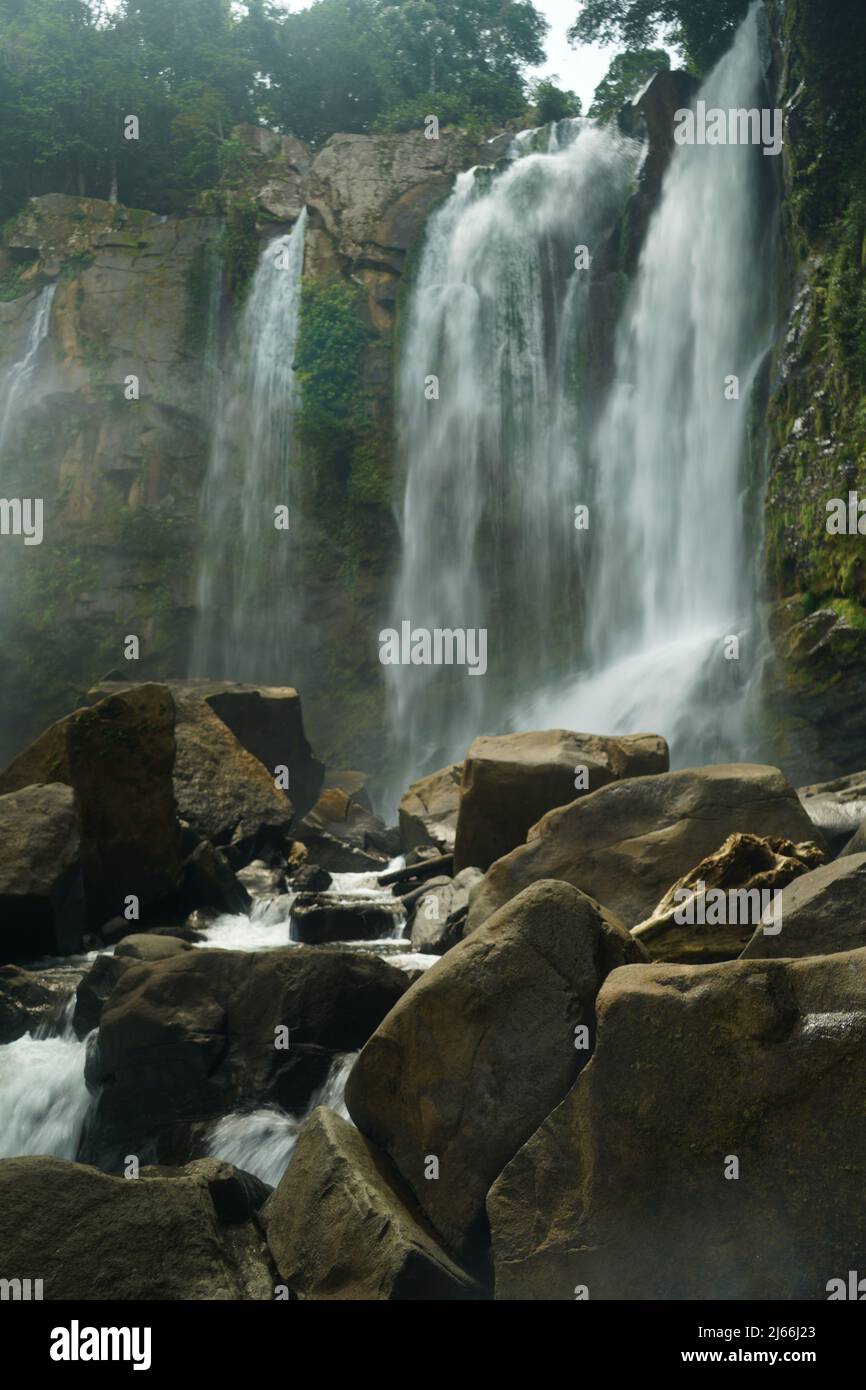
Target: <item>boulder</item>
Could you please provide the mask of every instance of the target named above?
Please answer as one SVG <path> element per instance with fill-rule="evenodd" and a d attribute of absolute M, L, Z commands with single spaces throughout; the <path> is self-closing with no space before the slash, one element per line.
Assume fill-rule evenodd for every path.
<path fill-rule="evenodd" d="M 314 807 L 296 829 L 296 836 L 307 846 L 311 858 L 317 865 L 331 873 L 366 872 L 384 868 L 398 851 L 398 846 L 391 842 L 383 822 L 341 790 L 334 787 L 323 792 Z"/>
<path fill-rule="evenodd" d="M 303 1109 L 322 1077 L 322 1061 L 359 1049 L 410 984 L 405 973 L 374 956 L 323 949 L 293 947 L 260 953 L 196 948 L 159 961 L 120 963 L 120 973 L 102 1010 L 93 1076 L 104 1084 L 85 1156 L 109 1168 L 118 1162 L 131 1139 L 141 1147 L 131 1149 L 152 1161 L 184 1152 L 191 1126 L 245 1105 L 291 1101 L 292 1109 Z M 288 1028 L 288 1039 L 277 1030 Z"/>
<path fill-rule="evenodd" d="M 493 864 L 469 905 L 468 931 L 472 931 L 528 884 L 545 877 L 568 881 L 598 900 L 629 927 L 646 920 L 669 887 L 703 858 L 714 853 L 730 834 L 741 833 L 799 841 L 812 840 L 824 848 L 792 786 L 778 769 L 761 765 L 739 764 L 709 766 L 616 782 L 548 814 L 530 831 L 527 843 Z"/>
<path fill-rule="evenodd" d="M 225 850 L 233 869 L 258 857 L 266 848 L 282 849 L 291 841 L 292 803 L 275 785 L 274 777 L 258 759 L 245 748 L 207 702 L 193 694 L 177 695 L 177 757 L 175 769 L 175 787 L 180 813 L 200 837 Z"/>
<path fill-rule="evenodd" d="M 608 738 L 559 730 L 549 730 L 474 739 L 463 767 L 455 846 L 455 870 L 474 865 L 485 870 L 495 861 L 525 842 L 529 829 L 551 809 L 575 801 L 577 768 L 586 768 L 588 786 L 577 795 L 585 796 L 616 780 L 668 772 L 669 751 L 664 739 L 650 734 Z"/>
<path fill-rule="evenodd" d="M 399 824 L 403 845 L 408 850 L 427 845 L 435 845 L 440 853 L 453 853 L 460 800 L 460 786 L 463 764 L 458 762 L 413 782 L 401 799 L 399 807 Z"/>
<path fill-rule="evenodd" d="M 81 830 L 81 858 L 87 923 L 94 928 L 122 908 L 126 896 L 135 895 L 142 907 L 164 899 L 178 888 L 181 875 L 181 839 L 172 786 L 175 751 L 173 701 L 166 686 L 152 683 L 130 686 L 53 724 L 3 772 L 0 784 L 11 790 L 39 782 L 72 786 Z"/>
<path fill-rule="evenodd" d="M 435 878 L 424 885 L 414 905 L 411 923 L 411 942 L 413 950 L 425 953 L 443 953 L 462 938 L 463 926 L 468 910 L 470 890 L 484 877 L 477 868 L 466 868 L 453 878 Z"/>
<path fill-rule="evenodd" d="M 305 864 L 291 877 L 291 888 L 293 892 L 302 893 L 320 893 L 325 891 L 332 885 L 332 878 L 330 873 L 314 864 Z"/>
<path fill-rule="evenodd" d="M 866 821 L 864 821 L 849 840 L 845 844 L 843 848 L 840 852 L 840 857 L 845 857 L 860 854 L 866 852 Z"/>
<path fill-rule="evenodd" d="M 27 1033 L 34 1034 L 36 1030 L 49 1024 L 61 1015 L 69 992 L 69 982 L 66 976 L 57 972 L 32 972 L 11 964 L 0 966 L 0 1045 L 11 1042 Z"/>
<path fill-rule="evenodd" d="M 296 815 L 303 816 L 315 803 L 322 785 L 324 766 L 312 753 L 304 733 L 301 700 L 297 690 L 290 688 L 205 680 L 175 680 L 167 683 L 179 705 L 188 701 L 204 701 L 248 752 L 265 766 L 273 786 L 276 767 L 285 765 L 289 774 L 289 795 Z M 92 700 L 124 687 L 124 682 L 106 681 L 89 692 L 88 699 Z"/>
<path fill-rule="evenodd" d="M 317 945 L 329 942 L 376 940 L 393 936 L 400 921 L 399 903 L 395 901 L 392 905 L 363 901 L 349 902 L 323 894 L 296 899 L 292 905 L 292 921 L 295 939 L 308 944 Z"/>
<path fill-rule="evenodd" d="M 274 1282 L 265 1244 L 250 1222 L 242 1246 L 246 1259 L 238 1259 L 239 1242 L 220 1221 L 208 1185 L 198 1175 L 131 1179 L 109 1175 L 85 1165 L 48 1157 L 29 1157 L 0 1160 L 0 1268 L 16 1277 L 43 1280 L 43 1299 L 78 1302 L 84 1300 L 207 1300 L 272 1299 Z"/>
<path fill-rule="evenodd" d="M 364 1047 L 348 1079 L 345 1096 L 348 1111 L 362 1133 L 388 1153 L 441 1237 L 459 1256 L 476 1257 L 485 1240 L 484 1198 L 494 1178 L 571 1086 L 592 1045 L 595 994 L 608 971 L 624 961 L 642 959 L 642 950 L 610 915 L 570 885 L 547 882 L 529 888 L 427 971 L 387 1016 Z M 438 1178 L 428 1179 L 430 1159 L 438 1161 Z M 576 1033 L 583 1024 L 586 1038 Z"/>
<path fill-rule="evenodd" d="M 866 1246 L 866 1214 L 861 1201 L 866 1171 L 866 950 L 800 961 L 745 961 L 706 966 L 661 965 L 618 970 L 607 980 L 597 1000 L 598 1034 L 595 1052 L 573 1089 L 496 1180 L 488 1197 L 497 1298 L 544 1300 L 586 1297 L 595 1300 L 818 1300 L 827 1298 L 828 1279 L 846 1276 Z"/>
<path fill-rule="evenodd" d="M 82 1039 L 98 1027 L 103 1010 L 121 976 L 135 958 L 115 954 L 99 954 L 77 986 L 73 1018 L 73 1027 L 78 1038 Z"/>
<path fill-rule="evenodd" d="M 269 1245 L 281 1278 L 301 1300 L 451 1300 L 472 1297 L 476 1290 L 470 1278 L 447 1254 L 386 1157 L 336 1112 L 319 1106 L 304 1125 L 286 1171 L 262 1213 Z"/>
<path fill-rule="evenodd" d="M 337 789 L 343 792 L 357 804 L 368 810 L 373 809 L 369 788 L 370 779 L 366 773 L 357 770 L 338 769 L 326 771 L 322 785 L 321 790 Z"/>
<path fill-rule="evenodd" d="M 786 840 L 772 840 L 753 835 L 736 834 L 729 837 L 716 853 L 707 857 L 675 883 L 646 921 L 633 928 L 633 935 L 642 942 L 652 959 L 697 964 L 738 958 L 756 927 L 763 933 L 762 922 L 774 927 L 773 911 L 784 886 L 824 862 L 825 852 L 808 841 L 796 846 Z"/>
<path fill-rule="evenodd" d="M 284 895 L 286 888 L 286 879 L 284 871 L 278 868 L 271 868 L 262 860 L 256 860 L 238 871 L 237 877 L 250 899 L 272 898 Z"/>
<path fill-rule="evenodd" d="M 794 958 L 837 954 L 866 946 L 866 853 L 840 858 L 796 879 L 781 895 L 778 933 L 768 934 L 758 927 L 741 953 L 743 959 Z"/>
<path fill-rule="evenodd" d="M 798 795 L 812 821 L 827 842 L 832 852 L 837 852 L 848 843 L 866 819 L 866 772 L 859 772 L 824 783 L 815 784 L 798 789 Z"/>
<path fill-rule="evenodd" d="M 244 870 L 234 873 L 225 851 L 218 849 L 207 840 L 201 840 L 183 865 L 183 890 L 180 903 L 181 914 L 198 909 L 209 909 L 217 913 L 240 914 L 248 912 L 252 905 L 252 896 L 243 877 Z"/>
<path fill-rule="evenodd" d="M 158 935 L 146 934 L 133 934 L 123 939 L 115 949 L 114 959 L 141 962 L 149 962 L 167 959 L 192 949 L 191 944 L 181 939 L 162 934 Z"/>
<path fill-rule="evenodd" d="M 80 864 L 80 836 L 72 791 L 66 786 L 55 784 L 30 786 L 0 796 L 0 963 L 31 960 L 44 955 L 66 955 L 81 949 L 84 911 Z"/>

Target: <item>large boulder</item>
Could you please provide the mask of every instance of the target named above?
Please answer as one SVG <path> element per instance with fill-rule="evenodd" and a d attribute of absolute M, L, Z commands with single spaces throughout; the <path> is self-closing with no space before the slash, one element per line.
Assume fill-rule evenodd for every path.
<path fill-rule="evenodd" d="M 301 698 L 294 688 L 197 679 L 193 680 L 169 680 L 167 684 L 178 704 L 191 700 L 203 700 L 220 719 L 243 747 L 262 763 L 273 779 L 278 766 L 287 767 L 289 775 L 288 793 L 297 816 L 303 816 L 315 802 L 322 786 L 324 766 L 313 754 L 304 732 Z M 98 699 L 126 687 L 126 682 L 105 681 L 88 692 L 88 700 Z"/>
<path fill-rule="evenodd" d="M 181 832 L 177 817 L 172 778 L 175 760 L 175 705 L 166 686 L 146 683 L 108 698 L 66 720 L 67 759 L 81 830 L 81 858 L 88 923 L 95 926 L 123 911 L 127 897 L 133 894 L 143 907 L 171 896 L 180 887 L 182 855 Z"/>
<path fill-rule="evenodd" d="M 799 841 L 815 840 L 824 848 L 789 781 L 775 768 L 758 765 L 740 764 L 711 766 L 616 782 L 548 814 L 530 831 L 528 842 L 494 864 L 471 899 L 468 923 L 470 931 L 529 884 L 543 878 L 563 879 L 595 898 L 630 928 L 648 917 L 669 886 L 736 832 Z"/>
<path fill-rule="evenodd" d="M 841 953 L 866 946 L 866 853 L 842 857 L 799 878 L 782 892 L 779 915 L 780 931 L 770 934 L 756 929 L 742 952 L 742 959 L 793 958 Z"/>
<path fill-rule="evenodd" d="M 175 787 L 180 815 L 199 836 L 224 849 L 233 868 L 244 865 L 268 849 L 282 850 L 291 840 L 293 804 L 276 785 L 274 777 L 241 743 L 205 700 L 192 693 L 177 694 L 177 756 L 175 768 Z"/>
<path fill-rule="evenodd" d="M 698 964 L 738 958 L 755 929 L 777 930 L 775 918 L 783 887 L 823 863 L 826 856 L 818 846 L 807 842 L 796 846 L 789 841 L 765 839 L 754 835 L 734 834 L 715 852 L 678 880 L 665 895 L 649 919 L 632 929 L 653 960 Z"/>
<path fill-rule="evenodd" d="M 305 947 L 256 952 L 198 949 L 179 953 L 162 960 L 115 964 L 111 992 L 103 1005 L 92 1075 L 104 1084 L 85 1156 L 111 1168 L 123 1154 L 123 1144 L 134 1135 L 149 1159 L 170 1159 L 186 1145 L 191 1125 L 210 1120 L 243 1104 L 277 1102 L 294 1111 L 302 1111 L 336 1055 L 358 1050 L 409 986 L 407 974 L 374 956 Z"/>
<path fill-rule="evenodd" d="M 319 1106 L 304 1125 L 286 1171 L 262 1213 L 269 1246 L 282 1279 L 299 1298 L 310 1300 L 453 1300 L 474 1296 L 475 1285 L 444 1249 L 386 1157 L 336 1112 Z"/>
<path fill-rule="evenodd" d="M 570 885 L 548 882 L 534 885 L 428 970 L 388 1015 L 361 1052 L 346 1086 L 346 1105 L 359 1130 L 388 1153 L 446 1244 L 460 1256 L 475 1257 L 485 1240 L 484 1199 L 492 1180 L 571 1086 L 591 1047 L 596 992 L 609 970 L 644 953 L 612 917 Z M 431 1158 L 438 1163 L 438 1174 L 430 1179 Z"/>
<path fill-rule="evenodd" d="M 585 769 L 587 787 L 580 793 L 585 796 L 615 780 L 667 772 L 669 765 L 668 746 L 662 738 L 650 734 L 608 738 L 556 729 L 474 739 L 464 763 L 454 851 L 456 870 L 473 865 L 485 870 L 496 860 L 524 843 L 529 829 L 549 810 L 574 801 L 579 770 Z"/>
<path fill-rule="evenodd" d="M 866 1214 L 862 1201 L 866 1170 L 866 950 L 801 961 L 746 961 L 707 966 L 654 965 L 615 971 L 597 999 L 598 1035 L 595 1053 L 570 1093 L 493 1184 L 488 1200 L 498 1298 L 624 1300 L 788 1300 L 825 1298 L 828 1280 L 855 1268 L 866 1245 Z"/>
<path fill-rule="evenodd" d="M 443 853 L 453 852 L 460 801 L 460 786 L 463 763 L 455 763 L 413 782 L 399 802 L 399 825 L 404 848 L 410 850 L 423 845 L 434 845 Z"/>
<path fill-rule="evenodd" d="M 88 924 L 94 927 L 123 910 L 126 897 L 135 895 L 142 909 L 175 893 L 181 881 L 181 839 L 172 781 L 175 758 L 175 707 L 169 690 L 162 684 L 150 683 L 122 687 L 92 706 L 78 711 L 53 724 L 0 775 L 0 786 L 12 792 L 38 782 L 72 786 L 81 833 L 80 853 Z"/>
<path fill-rule="evenodd" d="M 0 963 L 23 961 L 45 955 L 71 953 L 80 949 L 84 918 L 80 863 L 80 837 L 72 790 L 59 784 L 28 786 L 0 797 Z"/>
<path fill-rule="evenodd" d="M 292 905 L 292 920 L 295 939 L 313 945 L 334 942 L 371 941 L 394 936 L 401 921 L 399 902 L 392 904 L 360 900 L 348 902 L 337 895 L 324 893 L 296 898 Z"/>
<path fill-rule="evenodd" d="M 272 1299 L 274 1283 L 266 1246 L 252 1222 L 237 1226 L 220 1220 L 207 1182 L 192 1167 L 189 1176 L 127 1178 L 110 1176 L 88 1166 L 49 1157 L 28 1157 L 0 1160 L 0 1268 L 5 1276 L 43 1281 L 42 1297 L 47 1300 L 205 1300 Z"/>

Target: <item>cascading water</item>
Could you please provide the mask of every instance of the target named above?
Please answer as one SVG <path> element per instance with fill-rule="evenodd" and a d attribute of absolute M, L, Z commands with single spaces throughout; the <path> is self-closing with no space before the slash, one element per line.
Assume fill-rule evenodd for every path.
<path fill-rule="evenodd" d="M 25 344 L 23 355 L 0 374 L 0 452 L 1 456 L 16 415 L 25 406 L 32 387 L 41 344 L 49 332 L 52 306 L 56 288 L 54 283 L 43 288 L 34 301 L 33 312 Z"/>
<path fill-rule="evenodd" d="M 584 673 L 567 688 L 522 710 L 522 722 L 612 732 L 649 728 L 665 735 L 680 766 L 745 754 L 755 738 L 751 724 L 762 646 L 755 599 L 755 488 L 761 468 L 749 465 L 749 398 L 769 348 L 773 326 L 770 296 L 774 218 L 766 215 L 768 177 L 774 162 L 753 146 L 693 144 L 676 148 L 648 234 L 631 297 L 619 329 L 614 384 L 591 448 L 596 476 Z M 710 109 L 760 108 L 768 104 L 762 76 L 759 8 L 753 6 L 728 53 L 706 79 L 699 94 Z M 739 399 L 725 398 L 730 376 L 739 377 Z M 731 657 L 730 636 L 740 639 L 740 660 Z"/>
<path fill-rule="evenodd" d="M 401 525 L 402 557 L 392 614 L 394 628 L 407 620 L 416 628 L 488 629 L 489 674 L 474 679 L 464 670 L 429 671 L 410 666 L 385 667 L 392 764 L 398 782 L 463 754 L 469 737 L 505 722 L 518 694 L 536 689 L 540 672 L 573 671 L 577 653 L 576 613 L 581 603 L 573 508 L 585 501 L 580 486 L 583 440 L 577 388 L 593 346 L 587 327 L 592 271 L 578 265 L 577 247 L 600 248 L 623 206 L 641 153 L 638 143 L 587 122 L 569 122 L 546 132 L 525 132 L 512 146 L 512 161 L 501 173 L 479 168 L 459 176 L 452 196 L 430 221 L 403 343 L 398 386 L 399 451 L 406 473 Z M 438 377 L 438 394 L 430 398 L 430 376 Z M 524 153 L 542 139 L 546 152 Z"/>
<path fill-rule="evenodd" d="M 74 993 L 59 1027 L 45 1026 L 0 1048 L 0 1157 L 46 1154 L 60 1158 L 75 1159 L 83 1128 L 97 1098 L 88 1089 L 84 1077 L 86 1040 L 78 1040 L 72 1025 Z"/>
<path fill-rule="evenodd" d="M 203 532 L 196 587 L 197 624 L 191 668 L 194 675 L 276 683 L 285 682 L 293 639 L 290 604 L 286 603 L 295 579 L 291 531 L 276 528 L 276 508 L 288 506 L 290 527 L 292 502 L 291 476 L 295 459 L 294 426 L 299 397 L 293 366 L 299 316 L 307 210 L 303 211 L 291 233 L 271 241 L 262 252 L 239 322 L 233 367 L 226 374 L 227 383 L 216 424 L 201 509 Z"/>

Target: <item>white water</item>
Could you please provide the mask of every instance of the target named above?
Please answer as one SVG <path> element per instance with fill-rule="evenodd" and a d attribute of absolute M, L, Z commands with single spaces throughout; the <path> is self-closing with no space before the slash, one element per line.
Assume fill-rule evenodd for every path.
<path fill-rule="evenodd" d="M 289 598 L 293 586 L 292 475 L 295 453 L 294 428 L 299 399 L 293 364 L 298 327 L 307 215 L 304 209 L 291 233 L 271 241 L 263 250 L 239 322 L 231 369 L 226 372 L 201 507 L 203 533 L 196 583 L 197 624 L 191 667 L 193 675 L 248 681 L 284 682 L 293 636 Z M 276 529 L 275 508 L 289 507 L 290 530 Z"/>
<path fill-rule="evenodd" d="M 50 1155 L 60 1158 L 75 1159 L 83 1127 L 96 1098 L 86 1087 L 84 1077 L 86 1041 L 77 1039 L 72 1028 L 73 993 L 59 1032 L 40 1031 L 34 1035 L 26 1034 L 12 1043 L 0 1047 L 0 1158 L 25 1155 Z"/>
<path fill-rule="evenodd" d="M 754 512 L 761 504 L 749 491 L 759 470 L 748 458 L 747 429 L 751 388 L 770 343 L 771 323 L 768 300 L 771 241 L 762 219 L 760 180 L 770 162 L 751 146 L 678 146 L 641 257 L 635 286 L 617 337 L 615 382 L 592 446 L 598 484 L 594 507 L 586 675 L 524 708 L 520 718 L 531 725 L 555 725 L 608 732 L 650 729 L 666 736 L 680 765 L 740 755 L 749 744 L 750 702 L 761 660 L 761 634 L 755 615 Z M 760 107 L 768 101 L 762 87 L 757 8 L 739 29 L 733 47 L 704 82 L 700 94 L 710 107 Z M 725 660 L 725 638 L 740 637 L 740 660 Z M 725 400 L 725 378 L 739 376 L 740 400 Z"/>
<path fill-rule="evenodd" d="M 401 520 L 402 556 L 390 624 L 432 628 L 487 628 L 490 671 L 485 677 L 406 666 L 385 667 L 387 708 L 394 763 L 402 782 L 463 755 L 468 738 L 506 718 L 516 690 L 536 687 L 539 671 L 573 670 L 578 646 L 574 617 L 579 601 L 580 554 L 575 542 L 574 507 L 585 501 L 581 480 L 583 445 L 577 386 L 592 344 L 586 334 L 592 271 L 575 269 L 575 247 L 597 251 L 621 209 L 642 151 L 636 143 L 588 122 L 571 122 L 545 133 L 525 132 L 512 147 L 512 162 L 499 174 L 481 168 L 459 176 L 452 196 L 430 221 L 403 343 L 398 385 L 399 451 L 406 478 Z M 425 399 L 425 379 L 439 377 L 439 400 Z M 541 139 L 548 140 L 545 153 L 522 153 Z"/>
<path fill-rule="evenodd" d="M 295 1117 L 275 1106 L 266 1106 L 247 1113 L 236 1112 L 223 1118 L 215 1124 L 207 1140 L 207 1155 L 227 1161 L 274 1186 L 278 1184 L 287 1166 L 301 1129 L 314 1109 L 323 1105 L 334 1110 L 346 1120 L 351 1120 L 343 1100 L 346 1082 L 358 1053 L 351 1053 L 336 1057 L 324 1085 L 313 1095 L 305 1112 Z"/>
<path fill-rule="evenodd" d="M 34 301 L 33 314 L 22 357 L 5 369 L 0 375 L 0 455 L 5 445 L 7 437 L 16 415 L 26 404 L 32 387 L 41 344 L 48 334 L 50 327 L 51 310 L 56 289 L 55 283 L 44 287 Z"/>

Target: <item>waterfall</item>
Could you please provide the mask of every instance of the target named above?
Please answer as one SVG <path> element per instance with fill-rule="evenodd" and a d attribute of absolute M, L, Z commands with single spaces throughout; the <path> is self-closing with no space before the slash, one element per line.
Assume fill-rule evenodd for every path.
<path fill-rule="evenodd" d="M 391 620 L 397 629 L 407 619 L 415 628 L 488 629 L 488 675 L 475 680 L 464 670 L 385 666 L 392 762 L 401 782 L 463 754 L 469 738 L 502 725 L 520 692 L 536 689 L 540 675 L 573 670 L 577 656 L 580 565 L 575 543 L 574 508 L 586 501 L 581 488 L 586 425 L 578 409 L 579 387 L 596 346 L 588 327 L 592 272 L 578 263 L 577 246 L 597 252 L 614 226 L 632 183 L 641 148 L 609 128 L 574 120 L 516 138 L 510 162 L 499 172 L 479 168 L 459 176 L 452 196 L 432 218 L 418 268 L 401 354 L 398 384 L 398 449 L 406 480 L 401 519 L 402 555 Z"/>
<path fill-rule="evenodd" d="M 0 376 L 0 456 L 3 451 L 7 437 L 16 415 L 27 402 L 34 376 L 41 344 L 49 332 L 52 306 L 57 284 L 51 284 L 44 287 L 34 301 L 33 315 L 25 343 L 23 356 L 9 366 Z"/>
<path fill-rule="evenodd" d="M 773 322 L 771 302 L 773 218 L 766 215 L 765 183 L 774 162 L 751 145 L 677 146 L 651 224 L 617 340 L 615 380 L 592 445 L 596 489 L 584 669 L 576 680 L 522 712 L 528 722 L 612 732 L 649 728 L 667 736 L 679 766 L 745 755 L 755 743 L 754 705 L 762 655 L 761 627 L 756 615 L 755 535 L 760 465 L 749 459 L 749 418 L 751 393 L 771 345 Z M 759 8 L 753 6 L 726 55 L 706 78 L 699 94 L 710 108 L 759 108 L 768 104 L 762 76 Z M 726 399 L 725 383 L 733 374 L 739 378 L 739 399 Z"/>
<path fill-rule="evenodd" d="M 58 1158 L 75 1159 L 83 1129 L 96 1098 L 88 1089 L 83 1075 L 87 1041 L 77 1039 L 72 1024 L 75 996 L 73 992 L 58 1030 L 46 1025 L 0 1048 L 0 1157 L 47 1154 Z"/>
<path fill-rule="evenodd" d="M 287 1166 L 301 1130 L 307 1119 L 318 1106 L 325 1106 L 335 1111 L 346 1120 L 350 1120 L 343 1098 L 348 1078 L 358 1054 L 348 1053 L 335 1057 L 325 1082 L 311 1098 L 305 1112 L 299 1116 L 293 1116 L 274 1105 L 264 1106 L 250 1112 L 236 1112 L 222 1118 L 213 1126 L 206 1144 L 207 1156 L 222 1159 L 274 1186 L 278 1184 Z"/>
<path fill-rule="evenodd" d="M 299 398 L 293 364 L 299 317 L 306 220 L 305 209 L 290 233 L 275 239 L 264 248 L 239 319 L 233 360 L 219 406 L 202 501 L 202 539 L 196 584 L 197 625 L 193 644 L 192 675 L 248 681 L 285 682 L 294 634 L 288 597 L 295 579 L 291 531 L 276 528 L 276 507 L 288 507 L 291 528 L 292 474 L 295 457 L 294 426 Z"/>

